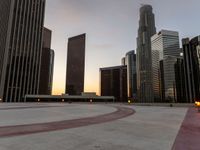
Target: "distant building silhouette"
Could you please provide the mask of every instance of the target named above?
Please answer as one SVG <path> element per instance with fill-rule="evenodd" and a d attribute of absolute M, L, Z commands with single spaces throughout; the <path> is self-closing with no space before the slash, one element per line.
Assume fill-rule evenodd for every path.
<path fill-rule="evenodd" d="M 193 102 L 200 99 L 200 70 L 199 72 L 200 64 L 200 36 L 198 36 L 190 40 L 189 38 L 186 38 L 182 40 L 183 48 L 184 63 L 185 79 L 186 92 L 187 102 Z"/>
<path fill-rule="evenodd" d="M 126 54 L 127 73 L 127 86 L 128 98 L 133 99 L 131 100 L 136 100 L 137 96 L 137 83 L 136 68 L 136 55 L 134 50 L 131 51 L 127 53 Z"/>
<path fill-rule="evenodd" d="M 81 34 L 83 35 L 76 36 L 68 39 L 68 48 L 67 61 L 67 65 L 66 82 L 66 94 L 73 95 L 80 95 L 84 90 L 84 80 L 85 62 L 85 42 L 86 34 Z"/>
<path fill-rule="evenodd" d="M 0 18 L 0 100 L 3 100 L 5 102 L 22 102 L 25 95 L 28 94 L 38 94 L 39 86 L 40 62 L 42 46 L 42 35 L 44 20 L 45 0 L 30 0 L 29 2 L 25 1 L 9 0 L 0 0 L 0 11 L 1 9 Z"/>
<path fill-rule="evenodd" d="M 54 60 L 54 52 L 51 48 L 51 39 L 52 31 L 46 28 L 44 28 L 43 31 L 43 40 L 42 51 L 41 62 L 40 75 L 39 90 L 39 94 L 44 95 L 51 95 L 52 93 L 53 78 Z"/>
<path fill-rule="evenodd" d="M 117 102 L 127 102 L 127 67 L 125 66 L 116 66 L 114 67 L 100 68 L 100 90 L 101 96 L 113 96 L 115 97 Z"/>
<path fill-rule="evenodd" d="M 140 17 L 138 33 L 137 42 L 137 85 L 139 102 L 143 102 L 145 103 L 150 102 L 154 102 L 153 86 L 152 79 L 152 65 L 151 46 L 151 36 L 155 34 L 156 32 L 155 22 L 155 18 L 153 13 L 152 10 L 152 6 L 148 5 L 143 5 L 140 9 Z"/>
<path fill-rule="evenodd" d="M 126 62 L 126 57 L 123 57 L 121 60 L 121 65 L 125 65 L 123 66 L 127 65 Z"/>

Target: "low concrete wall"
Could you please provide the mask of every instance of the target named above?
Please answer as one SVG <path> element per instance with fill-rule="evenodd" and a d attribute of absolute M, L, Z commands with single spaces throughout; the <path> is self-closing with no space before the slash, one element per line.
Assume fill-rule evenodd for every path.
<path fill-rule="evenodd" d="M 192 103 L 134 103 L 130 105 L 141 106 L 155 106 L 170 107 L 191 107 L 196 106 Z"/>

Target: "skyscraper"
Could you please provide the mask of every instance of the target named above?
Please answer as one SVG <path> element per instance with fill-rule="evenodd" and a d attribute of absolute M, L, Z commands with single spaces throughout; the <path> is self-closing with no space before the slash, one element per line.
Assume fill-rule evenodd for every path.
<path fill-rule="evenodd" d="M 51 95 L 52 91 L 53 74 L 54 62 L 54 52 L 51 48 L 51 39 L 52 31 L 46 28 L 44 28 L 43 31 L 43 40 L 42 51 L 41 62 L 40 75 L 39 90 L 39 94 L 46 95 Z"/>
<path fill-rule="evenodd" d="M 100 90 L 101 96 L 114 96 L 116 102 L 127 102 L 127 66 L 113 66 L 115 67 L 100 68 Z"/>
<path fill-rule="evenodd" d="M 139 102 L 153 102 L 154 100 L 153 96 L 152 69 L 152 63 L 151 44 L 151 36 L 155 34 L 156 33 L 155 20 L 154 15 L 152 11 L 152 6 L 148 5 L 143 5 L 140 9 L 140 17 L 138 33 L 137 42 L 137 85 Z"/>
<path fill-rule="evenodd" d="M 151 37 L 152 57 L 152 66 L 153 84 L 154 98 L 156 102 L 164 102 L 164 99 L 166 99 L 166 96 L 162 101 L 160 100 L 162 96 L 160 95 L 164 95 L 171 98 L 172 99 L 174 98 L 174 94 L 170 94 L 170 96 L 168 95 L 169 91 L 174 92 L 174 86 L 175 78 L 174 65 L 176 62 L 176 58 L 180 57 L 180 52 L 181 54 L 179 40 L 179 36 L 178 32 L 174 31 L 165 30 L 161 30 L 161 31 Z M 160 77 L 161 75 L 160 65 L 159 64 L 160 60 L 163 60 L 163 65 L 162 69 L 164 69 L 163 71 L 163 75 L 164 79 L 162 80 L 166 83 L 162 83 L 163 86 L 164 84 L 164 88 L 165 89 L 161 90 L 161 82 L 162 81 Z M 160 93 L 164 91 L 168 93 L 162 94 Z"/>
<path fill-rule="evenodd" d="M 85 42 L 86 34 L 81 34 L 83 35 L 76 36 L 68 39 L 68 49 L 67 60 L 67 64 L 66 83 L 66 94 L 73 95 L 80 95 L 82 91 L 83 93 L 84 91 L 84 80 L 85 62 Z"/>
<path fill-rule="evenodd" d="M 44 19 L 45 4 L 45 0 L 28 0 L 30 1 L 25 0 L 21 1 L 15 0 L 0 0 L 0 35 L 1 33 L 0 40 L 0 99 L 6 102 L 21 102 L 26 94 L 38 94 L 39 84 L 41 49 L 42 51 L 42 35 Z"/>
<path fill-rule="evenodd" d="M 187 102 L 193 102 L 200 99 L 200 67 L 199 69 L 200 61 L 200 36 L 198 36 L 190 40 L 189 38 L 186 38 L 182 40 L 183 48 L 184 63 L 185 79 L 186 92 Z"/>
<path fill-rule="evenodd" d="M 168 56 L 164 57 L 163 62 L 164 81 L 164 89 L 161 91 L 163 91 L 165 96 L 162 102 L 176 102 L 176 95 L 175 91 L 176 86 L 175 75 L 175 64 L 177 61 L 177 57 L 175 56 L 166 55 Z"/>
<path fill-rule="evenodd" d="M 151 40 L 152 46 L 152 50 L 158 50 L 159 52 L 159 59 L 163 59 L 164 57 L 169 55 L 171 56 L 175 56 L 179 57 L 180 55 L 181 49 L 180 51 L 179 37 L 179 33 L 176 31 L 164 30 L 162 30 L 156 34 L 152 36 Z"/>
<path fill-rule="evenodd" d="M 186 95 L 185 80 L 185 75 L 184 71 L 183 58 L 178 58 L 176 63 L 175 64 L 175 73 L 176 89 L 176 102 L 181 103 L 186 103 L 187 101 Z"/>
<path fill-rule="evenodd" d="M 127 88 L 128 94 L 128 98 L 135 100 L 137 95 L 137 86 L 136 71 L 136 55 L 134 50 L 132 51 L 131 51 L 127 53 L 126 52 L 126 57 L 125 61 L 126 59 L 127 69 L 127 82 L 128 90 Z"/>
<path fill-rule="evenodd" d="M 160 81 L 159 85 L 160 83 L 160 92 L 161 102 L 165 102 L 165 87 L 164 72 L 164 60 L 160 60 L 159 62 L 160 74 L 159 73 L 160 77 L 159 79 Z"/>
<path fill-rule="evenodd" d="M 153 86 L 154 98 L 154 102 L 160 102 L 161 98 L 161 89 L 160 84 L 161 86 L 160 73 L 161 73 L 160 70 L 160 65 L 159 63 L 161 59 L 160 60 L 160 55 L 159 50 L 152 49 L 152 72 Z M 153 47 L 153 44 L 152 45 Z"/>

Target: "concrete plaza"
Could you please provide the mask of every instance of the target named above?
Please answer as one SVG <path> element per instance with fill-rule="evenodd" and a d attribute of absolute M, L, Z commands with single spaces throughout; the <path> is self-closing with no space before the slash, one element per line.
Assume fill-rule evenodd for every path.
<path fill-rule="evenodd" d="M 181 126 L 187 113 L 189 108 L 185 107 L 172 107 L 150 106 L 139 106 L 119 104 L 84 104 L 74 103 L 70 104 L 64 103 L 41 103 L 3 104 L 0 104 L 0 150 L 160 150 L 179 149 L 180 145 L 176 147 L 176 142 L 181 143 L 179 139 L 178 139 Z"/>

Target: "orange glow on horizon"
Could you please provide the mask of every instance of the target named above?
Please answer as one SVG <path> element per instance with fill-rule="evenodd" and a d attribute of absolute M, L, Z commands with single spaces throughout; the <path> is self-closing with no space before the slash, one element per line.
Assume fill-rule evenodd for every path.
<path fill-rule="evenodd" d="M 85 79 L 84 84 L 85 84 L 84 88 L 84 92 L 94 92 L 98 95 L 100 94 L 99 85 L 99 72 L 93 72 L 87 71 L 88 76 L 87 74 L 85 77 Z M 62 76 L 63 77 L 57 76 L 59 75 L 54 76 L 53 89 L 52 94 L 55 95 L 60 95 L 64 93 L 65 93 L 65 78 L 64 73 L 62 74 L 61 72 Z"/>
<path fill-rule="evenodd" d="M 84 91 L 85 92 L 95 92 L 98 96 L 100 94 L 99 91 L 99 86 L 96 84 L 92 84 L 94 85 L 89 85 L 85 86 Z M 65 93 L 65 88 L 64 87 L 62 88 L 61 86 L 59 87 L 55 88 L 57 87 L 53 88 L 53 90 L 52 94 L 55 95 L 60 95 L 64 93 Z"/>
<path fill-rule="evenodd" d="M 65 89 L 63 88 L 61 87 L 63 86 L 58 86 L 60 87 L 53 87 L 53 89 L 52 94 L 55 95 L 60 95 L 64 93 L 65 93 Z"/>

